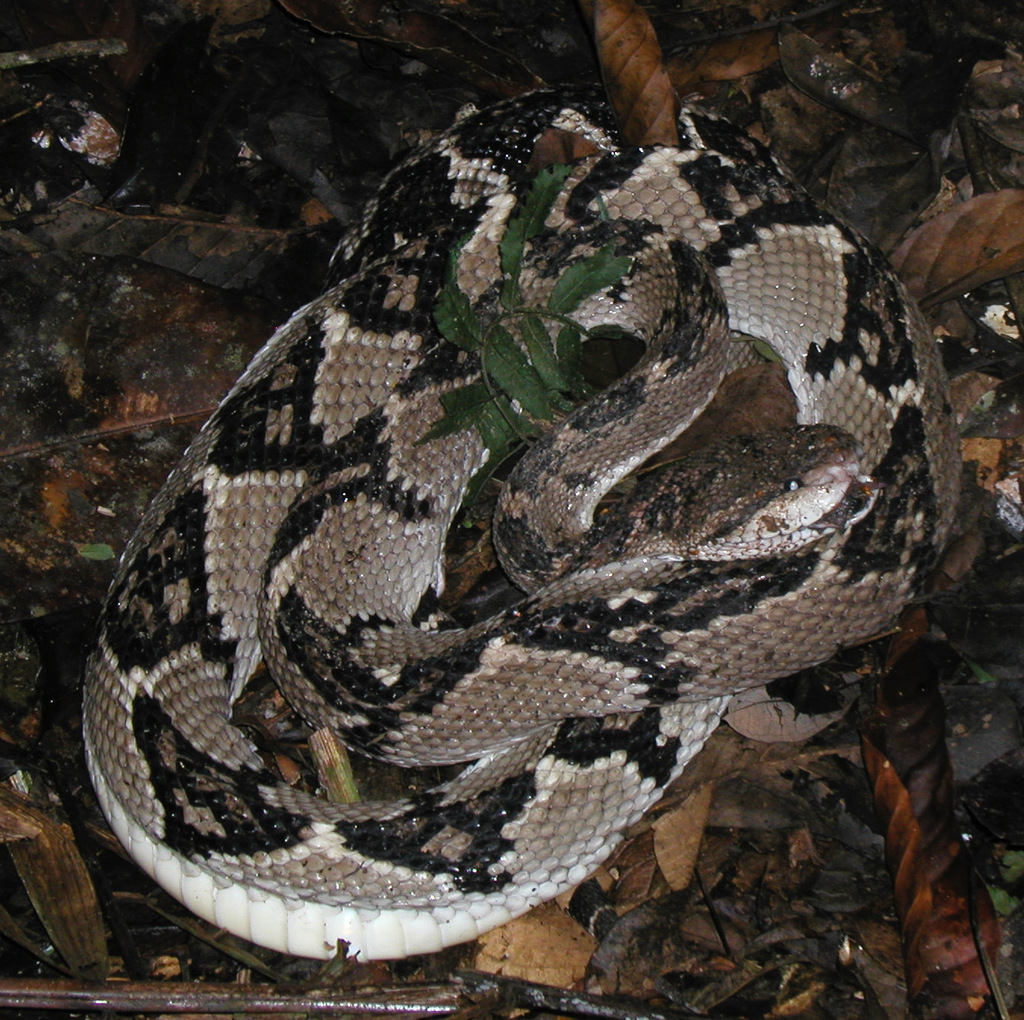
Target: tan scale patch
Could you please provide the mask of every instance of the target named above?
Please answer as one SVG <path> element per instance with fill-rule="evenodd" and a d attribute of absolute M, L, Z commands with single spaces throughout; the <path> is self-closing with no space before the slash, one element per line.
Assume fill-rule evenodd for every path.
<path fill-rule="evenodd" d="M 332 338 L 317 369 L 311 422 L 323 427 L 325 444 L 332 444 L 351 431 L 356 421 L 375 410 L 386 401 L 400 379 L 405 377 L 418 360 L 416 353 L 423 339 L 404 330 L 391 334 L 377 333 L 349 325 L 347 313 L 339 312 L 324 317 L 324 329 Z"/>
<path fill-rule="evenodd" d="M 172 625 L 178 625 L 186 616 L 189 609 L 191 586 L 187 578 L 183 578 L 175 583 L 164 587 L 162 597 Z"/>
<path fill-rule="evenodd" d="M 820 343 L 841 337 L 845 321 L 847 296 L 842 260 L 843 255 L 853 251 L 836 227 L 797 227 L 788 225 L 759 229 L 757 244 L 734 251 L 729 265 L 718 268 L 717 275 L 726 297 L 731 328 L 766 339 L 775 346 L 785 362 L 794 364 L 814 338 Z"/>

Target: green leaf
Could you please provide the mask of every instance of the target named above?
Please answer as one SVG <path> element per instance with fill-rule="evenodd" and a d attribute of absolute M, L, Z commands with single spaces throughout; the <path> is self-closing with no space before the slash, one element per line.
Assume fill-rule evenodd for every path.
<path fill-rule="evenodd" d="M 509 221 L 498 249 L 503 277 L 499 292 L 500 310 L 488 309 L 483 320 L 457 282 L 458 249 L 451 255 L 433 318 L 444 337 L 465 351 L 480 353 L 482 380 L 454 390 L 441 398 L 445 416 L 427 432 L 424 441 L 475 428 L 489 452 L 487 466 L 474 477 L 464 503 L 470 503 L 483 483 L 517 443 L 538 431 L 535 423 L 572 410 L 571 398 L 583 398 L 593 391 L 580 374 L 584 329 L 566 317 L 586 298 L 614 284 L 632 267 L 631 258 L 614 255 L 611 245 L 565 271 L 555 283 L 545 309 L 526 307 L 520 285 L 520 273 L 527 241 L 541 232 L 570 171 L 570 166 L 553 166 L 539 172 Z M 546 319 L 562 320 L 554 343 Z M 516 335 L 502 324 L 511 320 Z"/>
<path fill-rule="evenodd" d="M 496 467 L 504 460 L 512 447 L 534 430 L 527 421 L 513 409 L 508 399 L 500 395 L 495 395 L 480 415 L 478 426 L 482 439 L 490 452 L 489 463 Z"/>
<path fill-rule="evenodd" d="M 755 351 L 761 358 L 770 363 L 782 364 L 781 358 L 768 343 L 758 338 L 750 337 L 749 341 Z"/>
<path fill-rule="evenodd" d="M 993 907 L 997 914 L 1002 918 L 1006 918 L 1018 908 L 1021 900 L 1011 895 L 1007 890 L 991 885 L 987 885 L 987 889 L 991 898 Z"/>
<path fill-rule="evenodd" d="M 84 558 L 96 561 L 105 561 L 114 559 L 115 555 L 114 551 L 110 545 L 105 543 L 88 543 L 77 545 L 77 553 Z"/>
<path fill-rule="evenodd" d="M 468 297 L 459 287 L 453 271 L 448 275 L 434 310 L 434 318 L 439 330 L 445 338 L 463 350 L 472 351 L 478 350 L 482 344 L 483 330 L 480 321 L 472 307 Z M 452 257 L 457 260 L 457 251 Z"/>
<path fill-rule="evenodd" d="M 445 415 L 433 424 L 420 441 L 424 442 L 449 435 L 462 430 L 477 427 L 477 420 L 493 400 L 493 395 L 482 382 L 468 384 L 448 392 L 440 396 Z"/>
<path fill-rule="evenodd" d="M 609 246 L 567 269 L 556 283 L 548 300 L 547 307 L 556 314 L 567 314 L 575 309 L 586 298 L 612 285 L 622 278 L 632 265 L 632 259 L 627 256 L 615 256 Z"/>
<path fill-rule="evenodd" d="M 483 383 L 474 383 L 445 394 L 442 399 L 447 415 L 436 423 L 421 442 L 444 436 L 465 427 L 475 427 L 488 453 L 487 462 L 472 478 L 463 497 L 463 506 L 473 505 L 484 485 L 511 452 L 532 430 L 532 426 L 513 409 L 508 398 L 501 394 L 492 393 Z"/>
<path fill-rule="evenodd" d="M 573 388 L 572 381 L 567 377 L 559 363 L 554 346 L 541 318 L 537 315 L 528 312 L 523 314 L 519 324 L 527 356 L 545 386 L 553 395 L 572 392 Z"/>
<path fill-rule="evenodd" d="M 999 859 L 999 866 L 1004 883 L 1019 882 L 1024 876 L 1024 851 L 1010 850 L 1003 853 Z"/>
<path fill-rule="evenodd" d="M 518 402 L 528 414 L 536 418 L 543 419 L 551 417 L 551 408 L 548 392 L 539 374 L 508 331 L 499 325 L 495 325 L 489 332 L 483 354 L 483 367 L 485 375 L 498 387 L 513 400 Z"/>
<path fill-rule="evenodd" d="M 445 413 L 423 436 L 421 443 L 467 429 L 476 429 L 487 447 L 493 451 L 497 445 L 507 445 L 534 431 L 534 427 L 520 414 L 514 410 L 508 397 L 493 391 L 481 381 L 460 387 L 442 395 L 441 400 Z"/>
<path fill-rule="evenodd" d="M 556 351 L 558 360 L 562 370 L 571 384 L 569 392 L 577 398 L 586 395 L 590 391 L 582 376 L 582 330 L 574 324 L 568 323 L 562 326 L 556 339 Z"/>
<path fill-rule="evenodd" d="M 998 682 L 997 679 L 977 663 L 971 660 L 967 660 L 967 665 L 978 680 L 983 683 L 990 683 L 994 684 Z"/>
<path fill-rule="evenodd" d="M 524 250 L 527 241 L 542 231 L 548 215 L 571 168 L 567 165 L 554 165 L 540 171 L 533 180 L 531 187 L 508 222 L 505 233 L 499 245 L 500 264 L 504 278 L 499 297 L 502 307 L 511 311 L 516 307 L 519 295 L 519 277 Z"/>
<path fill-rule="evenodd" d="M 532 182 L 530 190 L 522 201 L 510 221 L 499 247 L 502 271 L 510 276 L 517 276 L 526 241 L 540 233 L 565 180 L 572 168 L 568 165 L 559 164 L 541 170 Z"/>

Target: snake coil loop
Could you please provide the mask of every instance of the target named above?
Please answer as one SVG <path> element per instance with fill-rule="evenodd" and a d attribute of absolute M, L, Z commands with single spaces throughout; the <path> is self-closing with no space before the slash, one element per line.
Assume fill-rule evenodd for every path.
<path fill-rule="evenodd" d="M 85 728 L 90 773 L 111 826 L 142 867 L 194 912 L 262 945 L 313 958 L 334 954 L 340 939 L 363 958 L 404 956 L 467 940 L 586 878 L 703 744 L 734 692 L 816 663 L 886 625 L 916 590 L 950 532 L 957 476 L 955 436 L 941 365 L 921 317 L 878 252 L 814 203 L 743 133 L 693 107 L 682 111 L 679 149 L 623 147 L 602 99 L 588 90 L 539 91 L 466 118 L 398 165 L 338 253 L 334 286 L 295 314 L 256 357 L 168 478 L 125 551 L 104 610 L 87 677 Z M 479 378 L 479 361 L 441 338 L 432 315 L 451 250 L 466 236 L 456 275 L 473 303 L 492 301 L 500 276 L 499 242 L 528 184 L 533 143 L 549 127 L 584 135 L 598 151 L 573 167 L 534 247 L 524 285 L 543 293 L 558 265 L 607 242 L 634 260 L 635 271 L 579 308 L 584 324 L 612 321 L 644 341 L 647 352 L 629 373 L 542 438 L 517 467 L 503 493 L 498 543 L 527 594 L 511 608 L 462 630 L 436 614 L 445 533 L 486 453 L 474 429 L 424 442 L 450 390 Z M 701 466 L 730 495 L 711 518 L 675 474 L 637 483 L 632 503 L 593 518 L 606 491 L 689 425 L 745 349 L 725 336 L 728 325 L 771 343 L 784 365 L 799 407 L 800 439 L 821 447 L 809 463 L 798 454 L 751 503 L 732 446 Z M 471 762 L 450 783 L 390 804 L 332 805 L 281 783 L 230 719 L 231 705 L 262 658 L 311 725 L 332 725 L 353 747 L 397 763 Z M 778 463 L 752 439 L 748 455 Z"/>

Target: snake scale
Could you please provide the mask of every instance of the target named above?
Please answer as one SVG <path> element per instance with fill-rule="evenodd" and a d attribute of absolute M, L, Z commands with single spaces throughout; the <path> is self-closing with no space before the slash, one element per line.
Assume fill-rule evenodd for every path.
<path fill-rule="evenodd" d="M 339 940 L 362 959 L 403 957 L 470 939 L 576 884 L 595 868 L 705 742 L 735 691 L 805 668 L 889 624 L 933 565 L 951 527 L 958 471 L 954 428 L 941 367 L 925 324 L 882 257 L 853 231 L 813 203 L 752 139 L 696 107 L 682 109 L 679 148 L 623 146 L 603 97 L 587 89 L 539 91 L 466 116 L 395 167 L 337 253 L 332 285 L 281 328 L 251 363 L 160 490 L 124 553 L 104 609 L 87 676 L 84 723 L 90 773 L 109 824 L 140 865 L 194 913 L 266 947 L 315 958 L 337 953 Z M 523 290 L 543 296 L 557 268 L 607 245 L 633 260 L 625 278 L 586 299 L 574 315 L 584 324 L 611 323 L 647 345 L 631 371 L 535 442 L 504 484 L 494 538 L 523 597 L 489 618 L 460 628 L 437 611 L 444 537 L 486 452 L 474 428 L 426 441 L 448 391 L 480 378 L 480 360 L 441 337 L 432 315 L 453 250 L 458 284 L 478 308 L 493 302 L 500 275 L 498 243 L 531 182 L 537 141 L 553 131 L 583 138 L 588 154 L 577 160 L 524 260 Z M 829 499 L 781 540 L 775 504 L 672 544 L 673 512 L 664 487 L 641 495 L 642 512 L 618 511 L 623 531 L 608 531 L 598 504 L 605 492 L 688 426 L 748 347 L 727 337 L 728 325 L 769 342 L 785 366 L 803 425 L 831 425 L 858 445 L 780 486 L 778 497 L 822 483 Z M 352 747 L 397 764 L 470 762 L 452 781 L 397 802 L 336 805 L 285 785 L 231 720 L 231 706 L 262 659 L 311 726 L 332 725 Z"/>

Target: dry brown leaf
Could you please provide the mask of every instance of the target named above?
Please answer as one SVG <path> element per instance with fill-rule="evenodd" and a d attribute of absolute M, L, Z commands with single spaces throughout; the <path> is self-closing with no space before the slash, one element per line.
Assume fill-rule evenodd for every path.
<path fill-rule="evenodd" d="M 703 82 L 732 81 L 768 67 L 778 59 L 777 31 L 771 27 L 761 31 L 739 36 L 729 36 L 668 59 L 667 69 L 672 82 L 680 94 L 685 94 Z"/>
<path fill-rule="evenodd" d="M 202 284 L 251 294 L 263 274 L 273 270 L 310 231 L 307 225 L 279 228 L 210 219 L 186 207 L 164 205 L 154 212 L 129 215 L 115 209 L 88 201 L 76 193 L 54 207 L 54 216 L 41 222 L 34 230 L 34 240 L 51 250 L 51 260 L 60 252 L 74 252 L 80 262 L 84 254 L 121 259 L 137 258 L 153 272 L 159 267 L 184 274 Z"/>
<path fill-rule="evenodd" d="M 908 994 L 913 1005 L 933 1017 L 970 1018 L 982 1007 L 988 991 L 973 938 L 968 901 L 973 895 L 979 920 L 978 938 L 992 960 L 999 947 L 999 929 L 987 891 L 974 874 L 960 838 L 954 813 L 953 776 L 944 741 L 944 713 L 935 670 L 919 642 L 905 651 L 879 684 L 879 705 L 863 726 L 863 759 L 873 786 L 876 811 L 885 826 L 886 856 L 893 879 L 895 900 L 901 923 Z"/>
<path fill-rule="evenodd" d="M 855 689 L 836 690 L 837 705 L 833 710 L 810 712 L 800 710 L 788 700 L 773 696 L 766 687 L 756 687 L 740 693 L 732 700 L 724 722 L 746 738 L 766 742 L 793 742 L 806 740 L 841 718 L 854 699 Z"/>
<path fill-rule="evenodd" d="M 779 57 L 786 77 L 796 86 L 818 102 L 896 135 L 914 140 L 915 117 L 901 97 L 887 90 L 879 80 L 868 74 L 858 65 L 833 52 L 811 36 L 790 25 L 782 25 L 778 34 Z"/>
<path fill-rule="evenodd" d="M 933 305 L 967 292 L 984 283 L 1024 270 L 1024 189 L 1006 189 L 980 195 L 929 220 L 907 237 L 891 256 L 891 260 L 911 293 L 923 307 Z"/>
<path fill-rule="evenodd" d="M 552 165 L 570 163 L 584 157 L 597 154 L 599 150 L 594 143 L 580 135 L 560 129 L 548 127 L 538 138 L 527 169 L 534 174 Z"/>
<path fill-rule="evenodd" d="M 653 824 L 655 856 L 662 874 L 672 889 L 676 891 L 687 888 L 692 877 L 709 812 L 714 788 L 711 783 L 706 783 L 688 796 L 682 805 L 660 816 Z"/>
<path fill-rule="evenodd" d="M 609 870 L 616 878 L 612 898 L 619 909 L 629 909 L 657 895 L 659 888 L 664 889 L 654 850 L 654 834 L 651 828 L 631 838 L 622 844 L 609 863 Z"/>
<path fill-rule="evenodd" d="M 677 123 L 679 101 L 668 75 L 658 40 L 646 12 L 633 0 L 579 0 L 585 15 L 592 26 L 605 89 L 627 144 L 639 146 L 662 145 L 679 146 Z"/>
<path fill-rule="evenodd" d="M 988 438 L 967 438 L 961 441 L 961 449 L 964 464 L 973 468 L 975 482 L 981 488 L 993 493 L 1005 474 L 1005 462 L 1004 458 L 1006 445 L 1005 440 Z"/>
<path fill-rule="evenodd" d="M 519 918 L 485 934 L 477 941 L 477 953 L 473 964 L 476 969 L 565 988 L 571 988 L 583 979 L 587 965 L 596 946 L 596 940 L 575 921 L 555 905 L 548 903 L 540 906 Z"/>
<path fill-rule="evenodd" d="M 83 979 L 102 981 L 107 975 L 109 965 L 106 946 L 105 927 L 92 883 L 69 830 L 28 804 L 24 797 L 0 785 L 0 816 L 7 818 L 3 828 L 38 833 L 32 838 L 8 843 L 8 850 L 35 910 L 53 943 L 67 964 Z"/>

